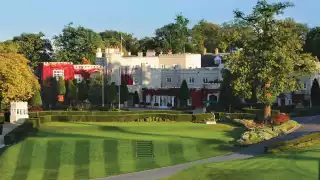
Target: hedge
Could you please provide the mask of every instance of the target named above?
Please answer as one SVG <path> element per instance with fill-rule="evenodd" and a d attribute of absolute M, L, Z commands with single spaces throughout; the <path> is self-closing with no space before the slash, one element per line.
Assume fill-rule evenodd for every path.
<path fill-rule="evenodd" d="M 221 121 L 233 119 L 246 119 L 251 120 L 255 119 L 257 115 L 256 114 L 248 113 L 231 113 L 219 112 L 215 112 L 215 118 Z"/>
<path fill-rule="evenodd" d="M 5 122 L 5 117 L 4 116 L 0 116 L 0 124 Z"/>
<path fill-rule="evenodd" d="M 49 115 L 67 115 L 65 116 L 74 115 L 120 115 L 133 114 L 158 113 L 178 114 L 182 114 L 184 112 L 180 111 L 163 111 L 159 110 L 157 111 L 119 111 L 121 112 L 113 111 L 49 111 L 31 112 L 29 113 L 29 117 L 33 118 L 34 117 L 39 117 Z"/>
<path fill-rule="evenodd" d="M 264 109 L 257 109 L 245 108 L 242 110 L 246 113 L 256 114 L 258 122 L 259 121 L 263 121 L 264 119 Z M 271 115 L 273 116 L 279 114 L 280 114 L 280 110 L 271 110 Z"/>
<path fill-rule="evenodd" d="M 26 138 L 29 134 L 36 133 L 38 129 L 37 121 L 34 119 L 27 119 L 23 124 L 17 127 L 10 132 L 4 136 L 4 144 L 7 145 L 11 145 L 19 142 Z"/>
<path fill-rule="evenodd" d="M 192 117 L 192 121 L 195 122 L 200 122 L 211 121 L 215 121 L 215 117 L 212 117 L 214 116 L 210 113 L 205 113 L 201 114 L 193 114 Z"/>

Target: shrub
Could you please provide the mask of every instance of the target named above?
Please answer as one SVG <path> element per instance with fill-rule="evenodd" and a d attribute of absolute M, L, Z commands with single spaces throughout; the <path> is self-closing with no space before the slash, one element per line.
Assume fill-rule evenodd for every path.
<path fill-rule="evenodd" d="M 37 127 L 36 122 L 34 119 L 28 119 L 21 125 L 17 127 L 10 132 L 4 136 L 4 144 L 7 145 L 11 145 L 17 143 L 21 141 L 29 135 L 32 134 L 36 133 L 38 129 L 38 125 Z"/>
<path fill-rule="evenodd" d="M 43 108 L 42 108 L 38 106 L 39 107 L 32 107 L 28 110 L 31 112 L 34 112 L 43 111 Z"/>
<path fill-rule="evenodd" d="M 233 119 L 233 123 L 234 122 L 238 124 L 242 125 L 248 129 L 259 127 L 265 126 L 262 124 L 257 123 L 252 120 L 237 119 Z"/>
<path fill-rule="evenodd" d="M 0 116 L 0 124 L 3 124 L 5 121 L 5 117 L 4 116 Z"/>
<path fill-rule="evenodd" d="M 243 110 L 245 113 L 256 114 L 257 118 L 258 121 L 262 122 L 264 119 L 264 109 L 258 109 L 244 108 Z M 272 116 L 279 114 L 280 114 L 280 110 L 272 110 L 271 113 Z"/>
<path fill-rule="evenodd" d="M 272 122 L 277 125 L 279 125 L 286 122 L 290 120 L 290 118 L 288 114 L 278 114 L 272 117 Z"/>
<path fill-rule="evenodd" d="M 210 113 L 206 113 L 202 114 L 193 114 L 192 117 L 192 122 L 198 122 L 196 123 L 210 121 L 215 121 L 215 116 L 214 116 Z"/>
<path fill-rule="evenodd" d="M 297 127 L 299 124 L 296 122 L 291 120 L 287 122 L 273 128 L 265 126 L 266 127 L 259 127 L 253 128 L 246 132 L 242 134 L 241 138 L 237 141 L 238 144 L 243 145 L 248 145 L 253 144 L 267 140 L 271 139 L 280 135 L 282 135 L 286 133 L 293 128 Z"/>
<path fill-rule="evenodd" d="M 234 119 L 248 119 L 252 120 L 256 118 L 256 114 L 246 113 L 231 113 L 219 112 L 215 112 L 215 118 L 219 120 L 220 121 L 228 121 Z"/>

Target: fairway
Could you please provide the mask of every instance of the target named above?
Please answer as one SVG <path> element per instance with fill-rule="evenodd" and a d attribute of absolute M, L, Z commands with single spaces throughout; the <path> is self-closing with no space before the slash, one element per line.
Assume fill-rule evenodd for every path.
<path fill-rule="evenodd" d="M 195 166 L 180 172 L 167 179 L 168 180 L 175 180 L 179 179 L 188 180 L 194 180 L 198 179 L 205 180 L 244 180 L 242 179 L 251 180 L 283 180 L 287 179 L 294 180 L 315 180 L 319 179 L 320 151 L 320 146 L 318 145 L 302 150 L 298 151 L 294 151 L 283 153 L 276 155 L 266 155 L 262 157 L 255 158 L 246 160 L 235 161 L 231 162 L 215 163 L 206 164 Z"/>
<path fill-rule="evenodd" d="M 52 122 L 41 127 L 37 136 L 28 138 L 22 142 L 14 145 L 6 149 L 0 156 L 0 171 L 1 179 L 11 180 L 45 180 L 49 179 L 68 180 L 75 180 L 95 178 L 167 166 L 219 155 L 235 150 L 232 142 L 240 136 L 245 129 L 224 124 L 211 125 L 187 123 L 80 123 L 64 123 Z M 150 157 L 136 158 L 136 140 L 148 140 L 152 141 L 154 154 L 154 158 Z"/>

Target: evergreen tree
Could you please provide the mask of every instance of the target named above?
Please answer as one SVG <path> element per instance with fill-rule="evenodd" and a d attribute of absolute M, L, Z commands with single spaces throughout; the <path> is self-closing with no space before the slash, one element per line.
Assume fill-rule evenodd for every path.
<path fill-rule="evenodd" d="M 135 91 L 133 99 L 134 103 L 135 104 L 139 104 L 140 102 L 139 95 L 137 91 Z"/>
<path fill-rule="evenodd" d="M 77 87 L 74 82 L 75 81 L 70 80 L 68 81 L 67 94 L 68 100 L 71 102 L 75 101 L 77 98 Z"/>
<path fill-rule="evenodd" d="M 97 79 L 92 79 L 89 84 L 88 99 L 89 100 L 91 104 L 99 105 L 102 104 L 102 98 L 101 100 L 102 90 L 102 79 L 100 78 L 95 78 Z"/>
<path fill-rule="evenodd" d="M 218 101 L 218 105 L 224 110 L 228 110 L 229 111 L 234 108 L 238 107 L 241 103 L 241 99 L 236 96 L 235 96 L 233 87 L 231 85 L 233 77 L 234 78 L 229 70 L 225 69 L 222 70 L 223 81 L 220 87 L 220 93 Z"/>
<path fill-rule="evenodd" d="M 42 105 L 42 100 L 39 90 L 35 90 L 35 92 L 31 98 L 29 102 L 30 105 L 34 107 L 38 107 Z"/>
<path fill-rule="evenodd" d="M 124 102 L 128 101 L 129 95 L 128 87 L 127 86 L 126 82 L 123 82 L 120 87 L 120 103 L 123 104 L 124 104 Z"/>
<path fill-rule="evenodd" d="M 115 83 L 116 82 L 112 82 L 108 87 L 107 92 L 107 102 L 108 104 L 112 104 L 116 102 L 117 98 L 117 89 Z"/>
<path fill-rule="evenodd" d="M 179 95 L 180 105 L 182 107 L 186 107 L 187 105 L 187 100 L 190 99 L 190 94 L 188 86 L 186 80 L 183 80 L 183 81 L 180 87 L 180 91 Z"/>
<path fill-rule="evenodd" d="M 320 106 L 320 87 L 318 82 L 317 79 L 314 79 L 311 90 L 311 100 L 312 106 Z"/>
<path fill-rule="evenodd" d="M 57 85 L 58 90 L 58 94 L 61 95 L 65 95 L 66 91 L 65 82 L 63 78 L 61 76 L 58 81 L 58 87 Z"/>
<path fill-rule="evenodd" d="M 42 99 L 44 103 L 45 108 L 54 107 L 55 107 L 58 93 L 57 90 L 57 82 L 56 78 L 52 77 L 44 81 L 42 85 Z"/>
<path fill-rule="evenodd" d="M 78 100 L 82 102 L 88 98 L 88 91 L 89 87 L 88 89 L 88 84 L 86 80 L 81 81 L 83 82 L 78 83 Z"/>

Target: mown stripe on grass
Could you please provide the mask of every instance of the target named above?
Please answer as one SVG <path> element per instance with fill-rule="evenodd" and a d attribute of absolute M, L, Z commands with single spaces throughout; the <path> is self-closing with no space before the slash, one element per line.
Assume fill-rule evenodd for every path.
<path fill-rule="evenodd" d="M 148 169 L 150 169 L 154 168 L 159 167 L 156 162 L 154 158 L 152 157 L 136 157 L 137 150 L 136 145 L 136 141 L 132 141 L 132 152 L 134 156 L 135 164 L 135 171 L 140 171 Z"/>
<path fill-rule="evenodd" d="M 183 147 L 180 141 L 171 141 L 173 142 L 169 142 L 168 148 L 169 150 L 171 162 L 171 164 L 177 164 L 182 163 L 186 161 L 183 155 Z"/>
<path fill-rule="evenodd" d="M 91 140 L 90 143 L 90 153 L 89 176 L 90 180 L 91 178 L 104 177 L 105 175 L 104 168 L 105 170 L 104 163 L 104 155 L 103 140 Z"/>
<path fill-rule="evenodd" d="M 45 165 L 45 169 L 44 174 L 42 179 L 45 180 L 56 180 L 58 176 L 60 164 L 60 154 L 62 145 L 62 141 L 60 140 L 49 140 L 47 144 L 46 155 Z"/>
<path fill-rule="evenodd" d="M 33 140 L 26 140 L 22 142 L 22 143 L 18 157 L 17 165 L 15 170 L 14 173 L 12 180 L 23 180 L 27 178 L 30 168 L 32 159 L 32 154 L 34 146 L 34 144 L 35 144 Z"/>
<path fill-rule="evenodd" d="M 132 140 L 119 140 L 118 143 L 118 159 L 120 170 L 120 172 L 130 172 L 135 171 L 135 157 L 134 159 L 135 154 L 133 154 L 132 147 L 133 145 Z"/>
<path fill-rule="evenodd" d="M 90 141 L 88 140 L 78 140 L 76 141 L 75 156 L 75 169 L 74 176 L 76 180 L 88 179 L 89 177 L 89 163 L 90 163 L 89 159 Z"/>
<path fill-rule="evenodd" d="M 161 167 L 171 165 L 170 153 L 169 152 L 168 146 L 168 142 L 160 141 L 154 141 L 154 157 L 157 164 Z"/>
<path fill-rule="evenodd" d="M 183 155 L 186 161 L 192 161 L 196 160 L 200 158 L 200 154 L 199 154 L 197 149 L 195 145 L 196 141 L 184 140 L 182 145 L 183 151 Z"/>
<path fill-rule="evenodd" d="M 41 180 L 43 176 L 44 172 L 44 169 L 47 150 L 47 141 L 43 141 L 35 140 L 35 143 L 34 148 L 32 154 L 32 160 L 30 168 L 28 175 L 27 180 Z"/>
<path fill-rule="evenodd" d="M 75 160 L 75 152 L 76 146 L 75 148 L 76 141 L 72 140 L 64 140 L 62 143 L 62 145 L 60 153 L 60 164 L 58 180 L 71 180 L 75 179 L 74 176 L 75 168 L 74 164 Z"/>
<path fill-rule="evenodd" d="M 111 175 L 116 174 L 120 172 L 120 168 L 118 160 L 118 141 L 116 140 L 104 140 L 104 152 L 105 174 L 107 175 Z"/>
<path fill-rule="evenodd" d="M 21 150 L 21 143 L 17 144 L 16 144 L 10 147 L 10 149 L 8 148 L 5 149 L 5 152 L 2 153 L 0 157 L 0 174 L 1 178 L 11 180 L 14 174 L 14 170 L 15 170 L 18 163 L 19 154 Z"/>

